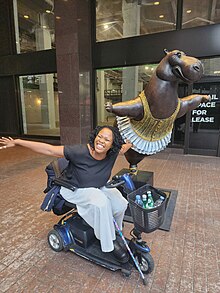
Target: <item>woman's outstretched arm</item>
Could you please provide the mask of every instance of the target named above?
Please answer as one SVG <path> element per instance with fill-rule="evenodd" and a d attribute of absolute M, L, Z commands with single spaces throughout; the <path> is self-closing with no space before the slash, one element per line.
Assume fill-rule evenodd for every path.
<path fill-rule="evenodd" d="M 45 155 L 57 157 L 64 157 L 64 146 L 56 146 L 45 143 L 38 142 L 25 140 L 19 139 L 14 139 L 10 137 L 9 138 L 3 137 L 0 140 L 0 144 L 3 144 L 3 146 L 0 146 L 0 149 L 2 149 L 16 146 L 17 145 L 25 147 L 31 149 L 32 151 L 40 153 Z"/>

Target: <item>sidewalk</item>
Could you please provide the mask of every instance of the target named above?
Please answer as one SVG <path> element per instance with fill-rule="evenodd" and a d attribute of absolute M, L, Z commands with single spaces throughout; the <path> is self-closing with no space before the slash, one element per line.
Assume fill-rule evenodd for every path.
<path fill-rule="evenodd" d="M 187 155 L 172 153 L 170 149 L 153 156 L 144 159 L 139 165 L 139 170 L 146 170 L 154 172 L 154 186 L 164 188 L 178 190 L 177 202 L 170 232 L 159 230 L 149 234 L 143 234 L 144 238 L 149 244 L 155 264 L 154 272 L 146 277 L 148 281 L 147 286 L 143 286 L 138 273 L 134 270 L 129 278 L 124 277 L 120 272 L 113 272 L 92 263 L 70 252 L 55 253 L 47 244 L 47 234 L 59 218 L 51 213 L 42 212 L 39 208 L 43 198 L 43 192 L 46 182 L 46 174 L 43 169 L 52 159 L 20 147 L 0 150 L 0 178 L 1 194 L 0 207 L 1 211 L 0 218 L 1 222 L 0 231 L 0 292 L 50 292 L 54 293 L 67 292 L 90 292 L 99 293 L 103 292 L 166 293 L 206 293 L 220 293 L 220 158 Z M 114 175 L 123 168 L 127 168 L 128 164 L 124 157 L 120 156 L 113 170 Z M 125 222 L 124 233 L 128 236 L 133 225 Z"/>

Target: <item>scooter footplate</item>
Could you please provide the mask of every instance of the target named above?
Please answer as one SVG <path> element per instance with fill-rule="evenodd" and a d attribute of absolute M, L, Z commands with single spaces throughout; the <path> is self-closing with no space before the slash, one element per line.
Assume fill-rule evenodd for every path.
<path fill-rule="evenodd" d="M 129 271 L 132 267 L 129 263 L 125 264 L 126 265 L 122 264 L 115 259 L 111 252 L 109 253 L 105 253 L 101 251 L 99 242 L 97 241 L 86 249 L 83 248 L 78 246 L 74 246 L 70 247 L 70 250 L 74 252 L 76 254 L 84 258 L 93 262 L 109 269 L 113 271 L 120 270 L 124 269 L 126 267 Z"/>

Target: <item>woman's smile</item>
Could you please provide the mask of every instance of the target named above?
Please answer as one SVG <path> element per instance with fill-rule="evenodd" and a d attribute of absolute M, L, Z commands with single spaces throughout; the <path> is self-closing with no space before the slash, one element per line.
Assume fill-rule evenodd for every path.
<path fill-rule="evenodd" d="M 97 152 L 102 152 L 107 153 L 110 148 L 112 147 L 113 139 L 113 134 L 111 130 L 107 128 L 103 128 L 98 134 L 95 139 L 94 145 L 96 153 Z"/>

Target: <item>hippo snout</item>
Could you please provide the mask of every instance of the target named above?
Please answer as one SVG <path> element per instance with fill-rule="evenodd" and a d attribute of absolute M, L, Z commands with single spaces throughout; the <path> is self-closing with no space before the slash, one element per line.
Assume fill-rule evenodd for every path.
<path fill-rule="evenodd" d="M 202 77 L 204 69 L 203 68 L 203 63 L 202 65 L 201 61 L 197 60 L 197 62 L 193 64 L 192 65 L 190 70 L 189 68 L 189 74 L 190 78 L 192 81 L 196 81 L 200 79 Z"/>

